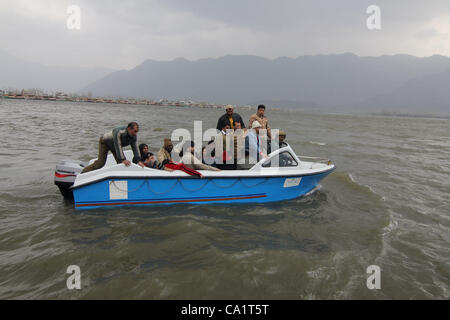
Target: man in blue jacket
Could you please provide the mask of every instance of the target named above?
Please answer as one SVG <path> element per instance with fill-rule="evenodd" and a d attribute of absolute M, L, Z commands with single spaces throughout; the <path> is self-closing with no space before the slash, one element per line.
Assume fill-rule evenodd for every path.
<path fill-rule="evenodd" d="M 146 167 L 141 160 L 141 156 L 137 144 L 137 134 L 139 130 L 139 125 L 135 122 L 130 122 L 128 126 L 124 126 L 115 128 L 110 132 L 106 133 L 99 138 L 99 150 L 98 159 L 93 163 L 83 169 L 82 173 L 83 173 L 102 168 L 106 162 L 108 152 L 110 150 L 118 164 L 122 163 L 129 167 L 131 163 L 126 158 L 123 151 L 123 147 L 130 145 L 133 151 L 133 161 L 142 167 Z"/>

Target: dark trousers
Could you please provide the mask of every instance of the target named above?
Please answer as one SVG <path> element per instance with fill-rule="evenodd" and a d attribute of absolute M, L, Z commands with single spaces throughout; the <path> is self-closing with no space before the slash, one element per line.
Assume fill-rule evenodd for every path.
<path fill-rule="evenodd" d="M 99 146 L 98 157 L 96 161 L 90 165 L 84 168 L 81 173 L 84 173 L 102 168 L 105 164 L 107 159 L 108 151 L 111 151 L 117 163 L 119 163 L 119 161 L 116 155 L 103 141 L 103 137 L 100 137 L 99 142 Z"/>
<path fill-rule="evenodd" d="M 236 170 L 237 168 L 237 159 L 234 159 L 234 162 L 229 164 L 226 163 L 222 164 L 216 164 L 216 167 L 221 170 Z"/>

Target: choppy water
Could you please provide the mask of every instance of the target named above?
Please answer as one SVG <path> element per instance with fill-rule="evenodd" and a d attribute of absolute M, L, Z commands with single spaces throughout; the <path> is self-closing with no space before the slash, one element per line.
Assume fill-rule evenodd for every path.
<path fill-rule="evenodd" d="M 288 141 L 299 154 L 332 158 L 338 169 L 323 181 L 318 190 L 300 199 L 271 205 L 199 206 L 184 205 L 160 208 L 120 208 L 104 210 L 75 211 L 72 203 L 64 200 L 53 182 L 55 163 L 64 158 L 88 160 L 96 156 L 99 135 L 115 126 L 137 119 L 140 124 L 139 142 L 148 142 L 152 151 L 159 149 L 163 138 L 177 127 L 193 128 L 193 121 L 203 119 L 205 127 L 213 127 L 222 111 L 210 109 L 180 108 L 3 100 L 0 105 L 0 132 L 2 139 L 0 156 L 0 298 L 53 299 L 57 298 L 234 299 L 389 299 L 450 298 L 450 163 L 450 121 L 437 119 L 344 115 L 312 114 L 296 111 L 267 111 L 272 127 L 286 129 Z M 77 264 L 81 269 L 82 290 L 71 291 L 66 288 L 66 267 Z M 368 290 L 366 269 L 370 264 L 381 267 L 381 290 Z M 249 112 L 239 111 L 248 120 Z"/>

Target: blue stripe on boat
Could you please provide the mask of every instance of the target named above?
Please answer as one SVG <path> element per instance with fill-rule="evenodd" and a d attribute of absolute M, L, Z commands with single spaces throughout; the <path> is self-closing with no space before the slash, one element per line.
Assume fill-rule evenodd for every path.
<path fill-rule="evenodd" d="M 185 200 L 207 199 L 224 198 L 224 196 L 223 195 L 221 196 L 198 197 L 188 198 L 156 198 L 144 199 L 134 200 L 120 199 L 116 200 L 94 201 L 83 201 L 77 202 L 80 204 L 101 203 L 108 203 L 121 202 L 130 201 L 134 202 L 139 201 L 158 201 Z M 264 196 L 267 194 L 263 193 L 258 193 L 260 194 L 255 194 L 233 195 L 227 196 L 225 197 L 234 198 L 244 197 L 257 196 Z"/>
<path fill-rule="evenodd" d="M 222 197 L 224 196 L 208 197 L 186 198 L 179 199 L 173 198 L 173 200 L 165 199 L 155 200 L 157 199 L 139 200 L 124 200 L 116 202 L 108 202 L 104 201 L 100 202 L 89 202 L 77 203 L 75 207 L 86 207 L 99 206 L 118 205 L 122 205 L 137 204 L 135 205 L 144 204 L 172 203 L 195 202 L 218 201 L 225 201 L 238 200 L 259 198 L 266 197 L 266 194 L 257 194 L 253 195 L 233 196 Z"/>

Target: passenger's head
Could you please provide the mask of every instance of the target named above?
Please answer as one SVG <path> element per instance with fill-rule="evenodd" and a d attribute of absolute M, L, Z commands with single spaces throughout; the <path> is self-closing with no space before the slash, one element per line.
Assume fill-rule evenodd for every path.
<path fill-rule="evenodd" d="M 141 155 L 146 155 L 144 154 L 148 153 L 149 149 L 148 151 L 148 145 L 146 144 L 140 144 L 139 146 L 139 150 Z"/>
<path fill-rule="evenodd" d="M 227 130 L 231 129 L 230 125 L 228 124 L 226 125 L 222 128 L 222 131 L 226 132 Z"/>
<path fill-rule="evenodd" d="M 165 140 L 164 138 L 164 149 L 168 152 L 170 153 L 173 149 L 173 145 L 171 140 L 170 138 L 166 138 Z"/>
<path fill-rule="evenodd" d="M 227 112 L 228 116 L 231 116 L 233 114 L 234 108 L 232 105 L 228 105 L 224 108 L 226 109 L 226 114 Z"/>
<path fill-rule="evenodd" d="M 150 152 L 145 152 L 147 153 L 143 153 L 142 157 L 143 159 L 145 164 L 147 164 L 153 160 L 155 160 L 154 154 Z"/>
<path fill-rule="evenodd" d="M 253 121 L 252 125 L 252 129 L 255 130 L 256 133 L 259 134 L 259 131 L 261 127 L 261 123 L 260 125 L 259 121 L 255 120 L 256 121 Z"/>
<path fill-rule="evenodd" d="M 242 129 L 241 123 L 237 121 L 237 122 L 234 123 L 235 129 Z"/>
<path fill-rule="evenodd" d="M 203 153 L 203 157 L 206 154 L 210 153 L 211 157 L 215 157 L 215 140 L 210 140 L 204 148 Z"/>
<path fill-rule="evenodd" d="M 195 149 L 195 145 L 194 141 L 186 141 L 183 146 L 182 150 L 181 150 L 179 155 L 182 157 L 185 151 L 186 152 L 194 154 Z"/>
<path fill-rule="evenodd" d="M 153 153 L 149 152 L 148 152 L 146 157 L 146 161 L 151 167 L 155 163 L 156 159 Z"/>
<path fill-rule="evenodd" d="M 286 137 L 286 133 L 282 130 L 280 130 L 279 133 L 279 141 L 280 143 L 284 141 Z"/>
<path fill-rule="evenodd" d="M 127 127 L 128 134 L 131 136 L 137 136 L 137 134 L 139 130 L 139 126 L 137 122 L 130 122 Z"/>
<path fill-rule="evenodd" d="M 145 157 L 143 157 L 147 160 L 151 160 L 153 159 L 154 161 L 155 157 L 154 154 L 151 152 L 147 152 L 146 154 L 145 152 Z"/>
<path fill-rule="evenodd" d="M 266 106 L 265 108 L 265 105 L 262 105 L 262 104 L 258 106 L 257 111 L 257 115 L 260 117 L 264 116 Z"/>

